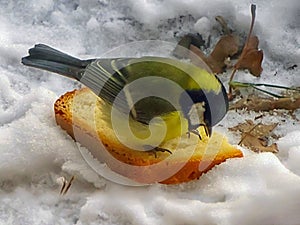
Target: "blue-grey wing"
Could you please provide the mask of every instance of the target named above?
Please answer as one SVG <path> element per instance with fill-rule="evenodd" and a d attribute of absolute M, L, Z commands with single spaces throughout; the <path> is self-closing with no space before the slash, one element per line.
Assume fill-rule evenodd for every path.
<path fill-rule="evenodd" d="M 122 111 L 128 111 L 128 103 L 125 95 L 122 95 L 121 91 L 127 83 L 127 74 L 122 72 L 123 68 L 127 66 L 130 59 L 124 58 L 126 59 L 102 59 L 96 60 L 89 64 L 86 68 L 80 80 L 80 82 L 87 86 L 89 88 L 97 95 L 102 99 L 107 102 L 111 104 L 115 102 L 116 98 L 118 98 L 118 108 Z"/>
<path fill-rule="evenodd" d="M 130 69 L 130 64 L 137 62 L 132 58 L 124 58 L 116 59 L 100 59 L 94 61 L 87 66 L 80 81 L 88 87 L 102 99 L 115 107 L 120 111 L 131 115 L 136 120 L 143 123 L 148 124 L 152 118 L 175 110 L 173 106 L 165 100 L 155 96 L 155 89 L 158 85 L 154 81 L 147 85 L 148 89 L 151 89 L 153 93 L 146 97 L 136 102 L 135 99 L 139 98 L 141 92 L 146 91 L 142 88 L 131 88 L 129 91 L 127 84 L 129 84 L 129 80 L 133 80 L 131 76 L 135 76 Z"/>

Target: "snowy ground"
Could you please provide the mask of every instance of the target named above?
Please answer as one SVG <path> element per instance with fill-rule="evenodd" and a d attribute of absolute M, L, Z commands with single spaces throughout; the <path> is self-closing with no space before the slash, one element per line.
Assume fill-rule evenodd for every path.
<path fill-rule="evenodd" d="M 175 186 L 155 185 L 144 187 L 127 187 L 112 183 L 100 177 L 89 168 L 80 155 L 77 144 L 54 123 L 53 102 L 62 94 L 79 86 L 76 82 L 49 73 L 27 68 L 20 64 L 21 57 L 27 54 L 27 49 L 38 43 L 48 44 L 80 57 L 99 56 L 112 48 L 131 41 L 150 39 L 157 39 L 175 42 L 177 37 L 188 32 L 213 33 L 213 40 L 218 38 L 214 16 L 219 15 L 229 19 L 234 27 L 239 30 L 247 30 L 250 22 L 249 6 L 252 1 L 166 0 L 127 0 L 123 1 L 93 0 L 60 1 L 46 0 L 22 0 L 18 1 L 0 0 L 0 190 L 0 224 L 137 224 L 300 224 L 300 134 L 299 111 L 294 114 L 298 120 L 291 117 L 267 116 L 262 120 L 280 122 L 280 126 L 276 129 L 276 133 L 283 137 L 278 140 L 279 151 L 277 155 L 269 153 L 254 154 L 244 149 L 246 157 L 239 159 L 232 159 L 214 168 L 197 181 Z M 260 47 L 264 50 L 265 56 L 263 66 L 264 70 L 261 78 L 254 78 L 244 72 L 239 72 L 236 79 L 251 81 L 300 86 L 299 62 L 300 58 L 300 4 L 298 0 L 257 1 L 257 19 L 254 32 L 260 37 Z M 232 127 L 247 118 L 254 118 L 257 114 L 249 113 L 240 114 L 231 111 L 222 122 L 225 127 Z M 76 174 L 76 179 L 67 195 L 63 197 L 59 196 L 59 185 L 56 180 L 61 176 L 69 177 Z M 231 143 L 235 144 L 239 140 L 233 135 L 228 133 Z M 295 64 L 299 66 L 292 70 L 287 68 Z"/>

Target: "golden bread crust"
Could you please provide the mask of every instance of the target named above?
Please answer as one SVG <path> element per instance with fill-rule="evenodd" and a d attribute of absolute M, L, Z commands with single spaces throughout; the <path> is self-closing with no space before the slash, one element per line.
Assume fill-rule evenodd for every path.
<path fill-rule="evenodd" d="M 241 157 L 243 156 L 242 152 L 229 144 L 224 136 L 218 133 L 214 132 L 210 139 L 205 138 L 201 141 L 195 136 L 189 139 L 186 137 L 176 140 L 171 140 L 159 147 L 171 150 L 173 154 L 166 152 L 140 151 L 133 150 L 123 144 L 119 141 L 111 127 L 101 114 L 105 111 L 105 106 L 89 89 L 84 88 L 79 90 L 68 92 L 63 95 L 55 102 L 54 107 L 56 121 L 67 133 L 84 146 L 87 147 L 94 157 L 100 161 L 104 161 L 113 171 L 139 182 L 146 183 L 157 182 L 167 184 L 175 184 L 190 181 L 198 178 L 213 167 L 223 162 L 228 158 Z M 190 156 L 186 158 L 187 150 L 190 146 L 190 142 L 195 144 Z M 199 165 L 205 165 L 203 169 L 199 169 Z M 182 146 L 179 142 L 179 140 L 185 143 Z"/>

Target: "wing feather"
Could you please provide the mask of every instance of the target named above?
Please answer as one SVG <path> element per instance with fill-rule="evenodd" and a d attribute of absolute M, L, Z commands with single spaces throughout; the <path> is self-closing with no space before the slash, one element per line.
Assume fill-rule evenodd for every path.
<path fill-rule="evenodd" d="M 115 103 L 118 108 L 122 111 L 125 112 L 129 110 L 128 102 L 126 96 L 121 92 L 124 88 L 127 82 L 126 76 L 122 72 L 122 68 L 127 66 L 130 59 L 103 59 L 99 60 L 96 60 L 87 66 L 83 75 L 80 81 L 89 88 L 100 97 L 107 102 L 111 104 Z"/>
<path fill-rule="evenodd" d="M 140 96 L 140 92 L 144 92 L 144 88 L 128 88 L 127 85 L 140 78 L 153 76 L 167 79 L 180 85 L 183 90 L 198 89 L 208 92 L 212 90 L 217 94 L 220 90 L 220 84 L 213 74 L 207 73 L 196 67 L 180 62 L 157 57 L 143 57 L 138 59 L 132 58 L 100 59 L 95 61 L 88 65 L 80 81 L 91 89 L 100 97 L 107 102 L 114 105 L 122 112 L 127 113 L 129 112 L 134 119 L 143 123 L 148 124 L 153 117 L 160 116 L 176 111 L 177 105 L 173 106 L 165 100 L 155 97 L 158 86 L 155 79 L 151 80 L 148 86 L 150 90 L 146 90 L 152 95 L 133 104 L 134 97 Z M 163 90 L 171 96 L 179 94 L 170 87 L 164 85 Z M 172 97 L 176 100 L 176 96 Z M 209 85 L 205 83 L 210 82 Z"/>

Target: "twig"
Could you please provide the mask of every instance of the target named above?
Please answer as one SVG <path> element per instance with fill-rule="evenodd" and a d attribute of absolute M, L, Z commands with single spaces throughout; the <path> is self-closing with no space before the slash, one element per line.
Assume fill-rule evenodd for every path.
<path fill-rule="evenodd" d="M 62 187 L 60 191 L 60 195 L 65 195 L 67 193 L 71 186 L 75 178 L 74 174 L 69 181 L 65 181 L 67 180 L 64 178 L 63 179 L 63 183 Z"/>

